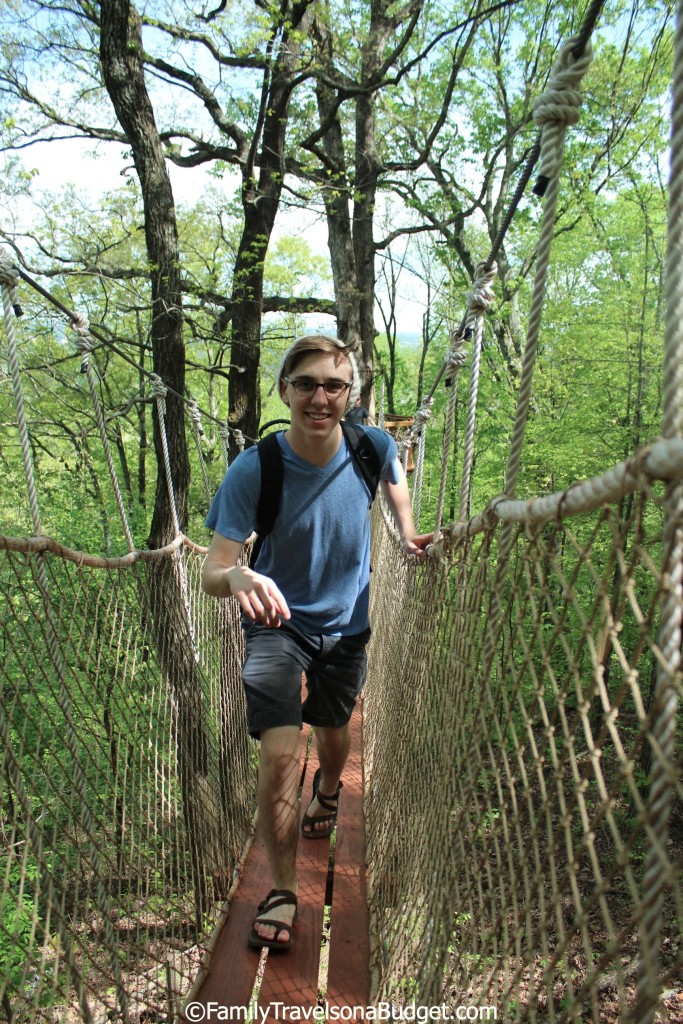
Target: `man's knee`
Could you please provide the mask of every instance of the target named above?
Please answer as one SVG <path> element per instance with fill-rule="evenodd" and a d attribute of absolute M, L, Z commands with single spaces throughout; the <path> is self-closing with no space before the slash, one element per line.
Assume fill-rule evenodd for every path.
<path fill-rule="evenodd" d="M 260 768 L 262 773 L 266 774 L 272 783 L 279 786 L 292 781 L 298 775 L 299 761 L 300 731 L 298 727 L 292 726 L 283 726 L 262 730 L 261 737 Z"/>
<path fill-rule="evenodd" d="M 349 741 L 350 737 L 350 731 L 349 724 L 347 723 L 336 727 L 315 726 L 314 731 L 318 744 L 330 748 L 334 748 L 343 749 Z"/>

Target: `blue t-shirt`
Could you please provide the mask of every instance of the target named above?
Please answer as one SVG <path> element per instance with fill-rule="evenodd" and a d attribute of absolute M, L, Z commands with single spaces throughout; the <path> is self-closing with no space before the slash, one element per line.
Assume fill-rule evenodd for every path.
<path fill-rule="evenodd" d="M 309 634 L 350 635 L 362 632 L 368 625 L 370 554 L 369 490 L 344 437 L 336 454 L 325 467 L 314 466 L 293 452 L 283 434 L 278 434 L 283 464 L 283 483 L 280 509 L 271 533 L 265 538 L 255 567 L 258 572 L 274 580 L 287 601 L 294 625 Z M 214 498 L 205 525 L 227 539 L 244 542 L 255 528 L 261 474 L 257 448 L 253 446 L 239 455 L 229 468 Z M 380 458 L 382 480 L 398 483 L 400 470 L 395 442 L 390 434 L 378 428 L 362 428 L 369 433 Z"/>

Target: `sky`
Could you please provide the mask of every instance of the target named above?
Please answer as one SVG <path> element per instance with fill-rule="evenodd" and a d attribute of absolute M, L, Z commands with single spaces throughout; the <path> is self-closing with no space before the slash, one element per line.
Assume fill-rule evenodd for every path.
<path fill-rule="evenodd" d="M 123 148 L 111 143 L 103 143 L 94 149 L 93 143 L 76 140 L 54 141 L 34 145 L 20 154 L 22 162 L 26 169 L 38 172 L 33 184 L 33 191 L 41 190 L 57 194 L 70 184 L 87 195 L 94 203 L 105 193 L 125 186 L 125 170 L 134 175 L 131 158 L 125 158 Z M 315 254 L 328 258 L 326 226 L 317 213 L 307 217 L 304 210 L 296 209 L 279 213 L 274 235 L 303 236 Z M 402 287 L 398 305 L 399 336 L 420 333 L 425 306 L 419 279 L 405 274 L 402 278 Z M 168 163 L 168 168 L 177 204 L 193 205 L 205 181 L 216 187 L 217 181 L 200 168 L 187 170 Z M 28 203 L 23 207 L 17 207 L 13 213 L 25 228 L 31 223 L 32 207 Z M 317 315 L 315 326 L 334 331 L 334 318 Z M 233 182 L 226 178 L 226 194 L 237 186 L 236 176 Z M 377 309 L 375 321 L 378 331 L 383 329 L 382 317 Z"/>

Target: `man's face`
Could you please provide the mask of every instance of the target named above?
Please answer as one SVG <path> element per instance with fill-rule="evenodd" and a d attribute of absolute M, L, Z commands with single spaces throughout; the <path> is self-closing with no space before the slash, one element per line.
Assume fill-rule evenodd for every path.
<path fill-rule="evenodd" d="M 331 353 L 317 353 L 313 352 L 301 359 L 289 376 L 289 381 L 281 380 L 281 397 L 291 411 L 292 428 L 303 429 L 310 438 L 326 438 L 338 425 L 346 408 L 352 375 L 351 365 L 347 357 L 337 358 Z M 338 390 L 338 394 L 328 394 L 322 386 L 314 388 L 314 384 L 328 384 L 328 392 Z"/>

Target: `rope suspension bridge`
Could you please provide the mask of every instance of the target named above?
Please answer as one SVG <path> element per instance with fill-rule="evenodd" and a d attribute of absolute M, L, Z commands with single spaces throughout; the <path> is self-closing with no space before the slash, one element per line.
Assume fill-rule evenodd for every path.
<path fill-rule="evenodd" d="M 440 375 L 403 443 L 414 450 L 413 501 L 419 519 L 431 403 L 444 375 L 450 378 L 434 544 L 425 564 L 405 559 L 381 501 L 374 507 L 371 670 L 362 701 L 362 755 L 350 763 L 335 842 L 306 844 L 302 906 L 311 943 L 296 942 L 291 954 L 246 951 L 246 922 L 260 896 L 263 853 L 254 829 L 255 752 L 247 736 L 240 675 L 243 642 L 235 603 L 207 598 L 198 584 L 205 549 L 181 533 L 161 551 L 137 548 L 126 515 L 88 349 L 92 340 L 86 319 L 71 313 L 128 551 L 118 558 L 86 554 L 44 535 L 19 361 L 18 284 L 30 280 L 3 257 L 0 269 L 10 368 L 33 535 L 0 537 L 3 657 L 0 667 L 0 1012 L 9 1021 L 184 1021 L 213 1001 L 226 1007 L 287 1005 L 368 1006 L 467 1008 L 465 1019 L 572 1021 L 683 1019 L 682 789 L 676 716 L 680 697 L 683 546 L 683 441 L 681 430 L 683 351 L 683 18 L 677 27 L 662 436 L 600 476 L 531 500 L 515 499 L 549 261 L 565 130 L 578 117 L 578 84 L 591 56 L 586 37 L 563 47 L 553 79 L 537 106 L 544 213 L 515 424 L 502 495 L 472 517 L 469 510 L 483 325 L 495 289 L 495 251 L 481 264 Z M 458 372 L 468 358 L 471 369 L 458 521 L 443 524 Z M 164 425 L 164 385 L 156 380 L 153 401 Z M 172 498 L 173 466 L 163 467 Z"/>

